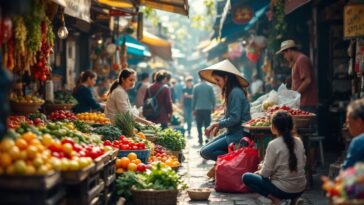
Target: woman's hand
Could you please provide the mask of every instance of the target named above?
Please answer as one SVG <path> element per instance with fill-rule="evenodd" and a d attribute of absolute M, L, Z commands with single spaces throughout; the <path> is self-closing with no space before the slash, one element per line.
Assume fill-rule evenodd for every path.
<path fill-rule="evenodd" d="M 205 130 L 205 135 L 209 137 L 211 136 L 215 136 L 219 130 L 220 128 L 218 123 L 214 123 L 212 124 L 207 128 Z"/>

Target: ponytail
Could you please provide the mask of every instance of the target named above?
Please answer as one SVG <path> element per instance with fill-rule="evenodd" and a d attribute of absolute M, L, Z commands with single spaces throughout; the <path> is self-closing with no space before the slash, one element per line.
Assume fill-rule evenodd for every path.
<path fill-rule="evenodd" d="M 123 70 L 122 70 L 119 75 L 117 80 L 114 81 L 111 86 L 109 90 L 107 95 L 110 95 L 115 88 L 117 88 L 118 85 L 121 85 L 122 82 L 127 79 L 130 75 L 135 74 L 136 76 L 136 72 L 134 70 L 127 68 Z"/>
<path fill-rule="evenodd" d="M 107 94 L 108 95 L 110 95 L 115 88 L 117 88 L 118 84 L 119 86 L 119 81 L 118 80 L 114 80 L 114 81 L 111 86 Z"/>
<path fill-rule="evenodd" d="M 283 139 L 289 151 L 289 168 L 291 172 L 296 171 L 297 171 L 297 158 L 294 151 L 295 149 L 294 137 L 292 136 L 290 131 L 286 131 L 288 132 L 283 133 Z"/>

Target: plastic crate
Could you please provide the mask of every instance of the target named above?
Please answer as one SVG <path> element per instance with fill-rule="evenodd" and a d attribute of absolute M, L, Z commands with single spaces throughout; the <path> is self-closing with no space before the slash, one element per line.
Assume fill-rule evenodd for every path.
<path fill-rule="evenodd" d="M 144 150 L 119 150 L 118 156 L 119 158 L 123 157 L 127 157 L 128 154 L 132 152 L 135 152 L 133 153 L 137 154 L 138 159 L 139 159 L 145 164 L 147 164 L 150 154 L 150 150 L 148 149 Z"/>

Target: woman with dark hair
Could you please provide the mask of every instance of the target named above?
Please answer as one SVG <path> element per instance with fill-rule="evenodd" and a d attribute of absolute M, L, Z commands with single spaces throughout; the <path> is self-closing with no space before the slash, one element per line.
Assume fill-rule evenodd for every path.
<path fill-rule="evenodd" d="M 292 117 L 287 111 L 277 111 L 271 118 L 272 123 L 271 128 L 272 133 L 277 136 L 277 137 L 268 144 L 264 160 L 259 166 L 259 170 L 253 174 L 254 173 L 245 173 L 242 177 L 243 182 L 251 191 L 256 192 L 272 200 L 272 204 L 275 205 L 281 204 L 282 200 L 291 199 L 291 205 L 302 204 L 303 200 L 299 198 L 305 189 L 306 185 L 305 168 L 305 164 L 306 160 L 304 146 L 300 138 L 292 135 L 294 125 Z"/>
<path fill-rule="evenodd" d="M 171 93 L 170 89 L 167 85 L 169 81 L 171 78 L 171 73 L 165 70 L 161 70 L 154 74 L 154 82 L 147 90 L 144 99 L 145 102 L 150 96 L 155 96 L 157 100 L 159 108 L 160 108 L 160 112 L 159 116 L 155 119 L 148 119 L 155 123 L 160 124 L 161 124 L 161 128 L 164 129 L 168 127 L 168 122 L 170 122 L 173 110 L 172 109 L 172 104 Z"/>
<path fill-rule="evenodd" d="M 245 88 L 249 86 L 249 84 L 245 78 L 229 60 L 225 60 L 221 62 L 204 69 L 199 72 L 200 77 L 205 80 L 217 85 L 221 90 L 222 97 L 225 105 L 225 116 L 217 122 L 211 124 L 205 131 L 205 136 L 215 136 L 220 129 L 226 128 L 227 132 L 215 138 L 200 149 L 200 154 L 203 158 L 216 161 L 217 157 L 227 153 L 228 145 L 231 143 L 239 143 L 240 140 L 244 135 L 243 129 L 241 124 L 251 119 L 250 112 L 250 105 L 247 99 Z M 209 178 L 214 176 L 214 166 L 208 173 Z"/>
<path fill-rule="evenodd" d="M 116 114 L 119 114 L 129 112 L 133 114 L 136 121 L 145 124 L 152 124 L 150 122 L 133 113 L 132 110 L 127 91 L 131 89 L 135 86 L 136 78 L 136 72 L 131 69 L 125 69 L 120 72 L 118 79 L 114 81 L 109 90 L 106 104 L 105 113 L 106 116 L 113 121 Z"/>
<path fill-rule="evenodd" d="M 73 107 L 73 112 L 78 113 L 86 112 L 90 112 L 94 110 L 101 110 L 102 106 L 98 103 L 97 102 L 93 95 L 92 88 L 96 84 L 97 74 L 89 70 L 86 71 L 81 73 L 78 81 L 76 86 L 73 91 L 73 96 L 77 99 L 78 103 L 77 105 Z"/>

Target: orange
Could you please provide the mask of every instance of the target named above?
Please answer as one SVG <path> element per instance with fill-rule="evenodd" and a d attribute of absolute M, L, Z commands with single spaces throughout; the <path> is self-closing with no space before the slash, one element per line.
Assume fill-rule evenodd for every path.
<path fill-rule="evenodd" d="M 117 168 L 116 173 L 119 174 L 124 173 L 126 171 L 122 168 Z"/>
<path fill-rule="evenodd" d="M 122 160 L 120 159 L 116 159 L 116 160 L 115 164 L 117 168 L 121 168 L 122 166 Z"/>
<path fill-rule="evenodd" d="M 140 165 L 141 161 L 140 159 L 136 159 L 135 158 L 134 163 L 138 165 L 139 163 Z"/>
<path fill-rule="evenodd" d="M 13 140 L 9 138 L 6 138 L 2 140 L 0 146 L 0 150 L 7 151 L 8 151 L 15 145 L 14 140 Z"/>
<path fill-rule="evenodd" d="M 137 165 L 134 163 L 129 163 L 127 167 L 128 171 L 135 171 L 137 169 Z"/>
<path fill-rule="evenodd" d="M 130 152 L 127 156 L 130 160 L 134 160 L 138 158 L 136 153 L 132 152 Z"/>
<path fill-rule="evenodd" d="M 42 140 L 43 146 L 44 144 L 47 148 L 48 147 L 54 143 L 54 140 L 51 135 L 47 134 L 46 134 L 44 135 L 43 136 Z"/>
<path fill-rule="evenodd" d="M 28 142 L 29 143 L 34 139 L 36 139 L 36 135 L 34 133 L 30 132 L 27 132 L 23 134 L 22 137 L 22 138 Z"/>
<path fill-rule="evenodd" d="M 20 158 L 20 150 L 17 146 L 13 146 L 9 151 L 10 152 L 8 152 L 12 159 L 15 160 Z"/>
<path fill-rule="evenodd" d="M 17 138 L 19 139 L 16 139 L 15 143 L 18 148 L 22 150 L 26 149 L 28 145 L 27 141 L 21 138 Z"/>
<path fill-rule="evenodd" d="M 123 157 L 119 160 L 121 160 L 120 164 L 122 168 L 123 168 L 127 169 L 128 167 L 129 162 L 130 164 L 130 159 L 127 157 Z"/>
<path fill-rule="evenodd" d="M 0 165 L 4 167 L 7 167 L 11 165 L 12 161 L 12 160 L 11 156 L 7 153 L 3 153 L 0 158 Z"/>
<path fill-rule="evenodd" d="M 30 159 L 34 159 L 36 157 L 38 150 L 36 146 L 32 145 L 31 145 L 27 148 L 26 152 L 27 154 L 27 158 Z"/>

